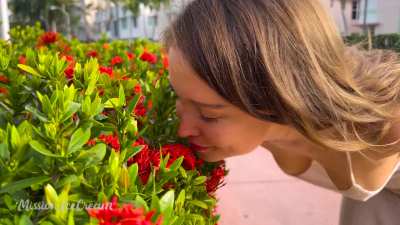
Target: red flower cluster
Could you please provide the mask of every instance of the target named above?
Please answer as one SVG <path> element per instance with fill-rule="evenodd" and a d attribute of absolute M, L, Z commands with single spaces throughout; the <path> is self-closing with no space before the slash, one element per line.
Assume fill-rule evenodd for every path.
<path fill-rule="evenodd" d="M 9 83 L 9 81 L 8 77 L 4 76 L 5 75 L 0 75 L 0 83 L 5 83 L 5 84 Z"/>
<path fill-rule="evenodd" d="M 145 96 L 141 96 L 134 110 L 134 112 L 136 116 L 140 116 L 141 117 L 145 115 L 147 111 L 145 106 L 144 104 Z"/>
<path fill-rule="evenodd" d="M 137 146 L 142 145 L 143 147 L 141 151 L 133 157 L 128 160 L 127 164 L 129 166 L 134 163 L 137 163 L 139 167 L 139 171 L 138 173 L 143 184 L 146 184 L 150 175 L 152 166 L 159 167 L 160 163 L 160 151 L 152 149 L 146 144 L 142 138 L 140 138 L 131 146 Z M 193 152 L 187 147 L 181 144 L 168 144 L 162 147 L 161 152 L 162 156 L 164 157 L 169 154 L 169 159 L 166 166 L 167 168 L 171 166 L 177 159 L 183 156 L 183 162 L 182 166 L 187 170 L 191 170 L 195 169 L 197 161 L 195 156 Z"/>
<path fill-rule="evenodd" d="M 67 67 L 64 71 L 65 77 L 69 80 L 73 79 L 74 73 L 75 62 L 73 56 L 67 55 L 63 56 L 63 58 L 68 62 L 68 66 Z"/>
<path fill-rule="evenodd" d="M 169 60 L 167 56 L 163 55 L 162 60 L 163 67 L 164 69 L 168 69 L 169 65 Z"/>
<path fill-rule="evenodd" d="M 113 78 L 113 71 L 112 67 L 99 66 L 101 67 L 99 69 L 100 73 L 104 73 L 106 74 L 111 78 Z"/>
<path fill-rule="evenodd" d="M 149 63 L 154 64 L 157 62 L 157 56 L 154 54 L 150 53 L 145 50 L 140 57 L 140 60 L 145 61 Z"/>
<path fill-rule="evenodd" d="M 119 56 L 116 56 L 112 58 L 111 63 L 112 66 L 118 65 L 123 63 L 123 58 Z"/>
<path fill-rule="evenodd" d="M 130 52 L 126 52 L 126 54 L 129 60 L 131 60 L 136 56 L 134 54 Z"/>
<path fill-rule="evenodd" d="M 225 174 L 225 169 L 224 164 L 221 164 L 220 166 L 216 168 L 211 172 L 211 176 L 209 177 L 208 178 L 206 182 L 206 189 L 208 193 L 214 193 L 219 187 L 223 182 L 223 181 Z"/>
<path fill-rule="evenodd" d="M 102 134 L 99 136 L 99 140 L 103 141 L 105 143 L 117 151 L 121 150 L 120 149 L 120 145 L 119 141 L 118 136 L 114 135 L 108 135 Z"/>
<path fill-rule="evenodd" d="M 38 42 L 38 46 L 48 45 L 56 42 L 58 38 L 58 33 L 56 32 L 46 32 L 42 34 L 39 38 Z"/>
<path fill-rule="evenodd" d="M 3 87 L 0 87 L 0 94 L 2 94 L 7 95 L 8 93 L 8 89 Z"/>
<path fill-rule="evenodd" d="M 142 145 L 143 147 L 139 153 L 129 159 L 128 158 L 127 165 L 129 166 L 132 164 L 137 163 L 139 168 L 138 174 L 142 183 L 142 184 L 146 184 L 151 173 L 152 164 L 153 165 L 157 167 L 158 167 L 160 163 L 160 156 L 159 151 L 153 150 L 151 150 L 147 144 L 146 144 L 142 138 L 139 138 L 136 142 L 132 144 L 133 147 Z"/>
<path fill-rule="evenodd" d="M 97 51 L 93 50 L 88 51 L 86 54 L 89 58 L 90 57 L 96 58 L 98 55 Z"/>
<path fill-rule="evenodd" d="M 92 138 L 94 139 L 90 139 L 89 142 L 88 140 L 86 144 L 89 146 L 92 146 L 96 145 L 96 138 Z"/>
<path fill-rule="evenodd" d="M 142 93 L 142 89 L 140 84 L 136 84 L 134 88 L 134 94 L 141 94 Z"/>
<path fill-rule="evenodd" d="M 162 147 L 162 154 L 165 155 L 169 154 L 170 155 L 169 160 L 167 164 L 167 168 L 168 167 L 176 160 L 180 157 L 183 156 L 184 158 L 182 166 L 187 170 L 191 170 L 195 169 L 196 165 L 196 158 L 192 150 L 185 146 L 181 144 L 167 144 Z"/>
<path fill-rule="evenodd" d="M 130 204 L 123 204 L 122 207 L 118 207 L 117 198 L 113 196 L 112 203 L 102 205 L 106 207 L 86 209 L 90 217 L 95 218 L 99 221 L 99 225 L 157 225 L 161 225 L 162 219 L 160 216 L 155 224 L 151 220 L 155 213 L 156 212 L 152 211 L 145 213 L 143 209 L 139 208 L 135 208 Z"/>
<path fill-rule="evenodd" d="M 22 55 L 21 56 L 20 55 L 18 59 L 19 63 L 20 64 L 26 64 L 26 57 Z"/>
<path fill-rule="evenodd" d="M 102 49 L 108 50 L 110 48 L 110 44 L 108 43 L 104 43 L 102 47 L 104 48 Z"/>

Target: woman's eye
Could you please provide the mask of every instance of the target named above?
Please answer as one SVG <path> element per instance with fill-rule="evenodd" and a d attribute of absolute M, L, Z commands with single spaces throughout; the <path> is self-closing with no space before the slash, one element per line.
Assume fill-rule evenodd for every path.
<path fill-rule="evenodd" d="M 202 121 L 213 123 L 218 122 L 219 118 L 205 117 L 207 116 L 200 115 L 201 120 L 204 120 Z"/>

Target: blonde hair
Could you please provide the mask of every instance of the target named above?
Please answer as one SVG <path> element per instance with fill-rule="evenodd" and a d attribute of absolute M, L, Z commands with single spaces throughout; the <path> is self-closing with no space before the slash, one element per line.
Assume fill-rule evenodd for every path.
<path fill-rule="evenodd" d="M 356 46 L 346 47 L 333 21 L 317 0 L 195 0 L 189 4 L 163 34 L 163 42 L 166 48 L 173 46 L 179 49 L 196 72 L 212 88 L 227 100 L 253 116 L 261 119 L 292 126 L 309 139 L 328 148 L 344 151 L 359 151 L 367 149 L 387 149 L 395 143 L 381 145 L 382 140 L 394 124 L 399 103 L 400 83 L 400 64 L 397 53 L 390 51 L 376 50 L 366 51 Z"/>

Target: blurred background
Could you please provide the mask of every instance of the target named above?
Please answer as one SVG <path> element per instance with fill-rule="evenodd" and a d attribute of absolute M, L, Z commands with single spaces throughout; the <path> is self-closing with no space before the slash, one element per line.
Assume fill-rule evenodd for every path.
<path fill-rule="evenodd" d="M 271 155 L 267 150 L 260 147 L 248 155 L 228 159 L 226 164 L 231 174 L 227 177 L 226 184 L 218 193 L 219 203 L 219 213 L 222 219 L 220 225 L 240 225 L 244 224 L 261 225 L 294 225 L 298 224 L 307 225 L 323 224 L 334 225 L 338 223 L 341 196 L 336 193 L 317 187 L 283 174 L 273 160 Z M 162 31 L 191 0 L 7 0 L 0 0 L 1 30 L 1 39 L 9 39 L 8 32 L 14 26 L 40 24 L 44 30 L 62 33 L 68 38 L 76 38 L 82 41 L 90 42 L 103 38 L 129 40 L 137 38 L 146 38 L 157 41 Z M 339 30 L 347 43 L 356 43 L 364 40 L 368 48 L 387 48 L 400 52 L 400 0 L 320 0 L 335 21 Z"/>
<path fill-rule="evenodd" d="M 38 21 L 45 30 L 60 32 L 67 36 L 74 37 L 84 41 L 98 40 L 103 34 L 112 39 L 131 39 L 139 37 L 144 37 L 154 40 L 159 39 L 160 33 L 163 29 L 179 12 L 191 0 L 1 0 L 1 37 L 7 38 L 7 32 L 9 28 L 18 25 L 33 25 Z M 325 6 L 335 20 L 343 36 L 359 33 L 375 35 L 400 32 L 400 0 L 320 0 Z"/>

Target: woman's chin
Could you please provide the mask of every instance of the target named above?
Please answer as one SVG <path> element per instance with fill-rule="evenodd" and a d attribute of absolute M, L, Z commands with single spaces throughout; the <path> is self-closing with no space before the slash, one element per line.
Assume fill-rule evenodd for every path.
<path fill-rule="evenodd" d="M 197 152 L 197 154 L 199 157 L 200 158 L 207 162 L 216 162 L 226 159 L 224 158 L 228 158 L 220 154 L 213 152 Z"/>

